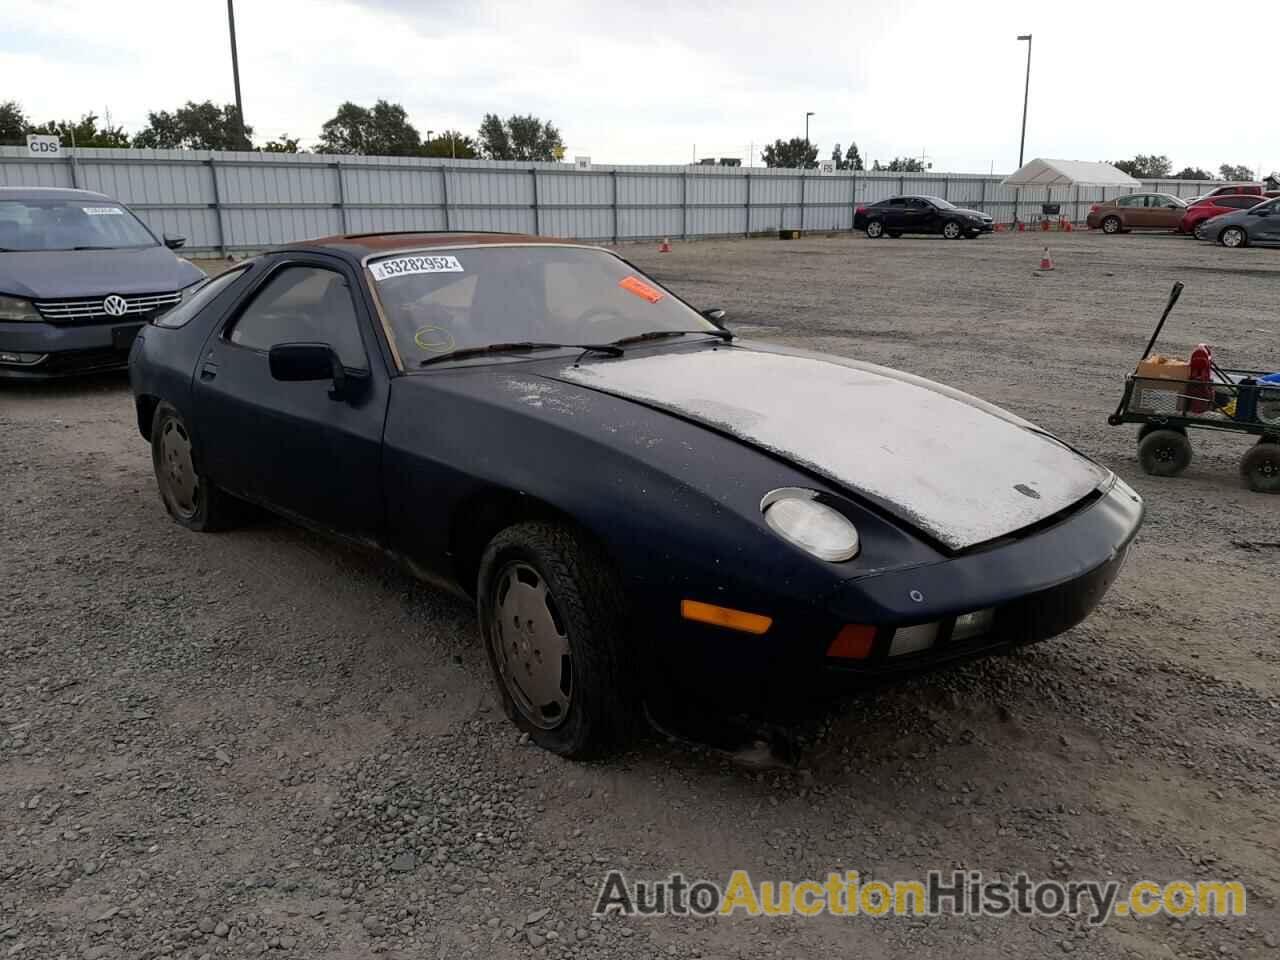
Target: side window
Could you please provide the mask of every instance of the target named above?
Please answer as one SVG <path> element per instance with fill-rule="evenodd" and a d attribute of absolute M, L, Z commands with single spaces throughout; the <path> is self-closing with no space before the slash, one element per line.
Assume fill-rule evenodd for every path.
<path fill-rule="evenodd" d="M 1118 206 L 1131 208 L 1145 206 L 1146 195 L 1131 195 L 1118 198 Z"/>
<path fill-rule="evenodd" d="M 1220 203 L 1221 206 L 1237 209 L 1248 209 L 1257 204 L 1260 200 L 1255 196 L 1243 196 L 1239 197 L 1227 197 L 1222 199 Z"/>
<path fill-rule="evenodd" d="M 924 200 L 917 198 L 911 198 L 909 201 L 909 205 L 913 210 L 921 211 L 929 209 L 930 205 Z"/>
<path fill-rule="evenodd" d="M 187 300 L 156 319 L 152 322 L 159 327 L 176 328 L 184 326 L 225 289 L 242 276 L 250 267 L 245 266 L 231 269 L 214 277 L 200 282 L 196 290 L 189 294 Z"/>
<path fill-rule="evenodd" d="M 893 198 L 887 201 L 888 205 L 894 208 L 901 208 L 905 207 L 909 204 L 905 198 Z"/>
<path fill-rule="evenodd" d="M 287 266 L 275 273 L 244 310 L 229 333 L 229 342 L 265 353 L 274 345 L 293 342 L 323 342 L 332 346 L 345 366 L 354 369 L 368 369 L 367 359 L 359 331 L 357 315 L 346 279 L 337 271 L 311 266 Z"/>

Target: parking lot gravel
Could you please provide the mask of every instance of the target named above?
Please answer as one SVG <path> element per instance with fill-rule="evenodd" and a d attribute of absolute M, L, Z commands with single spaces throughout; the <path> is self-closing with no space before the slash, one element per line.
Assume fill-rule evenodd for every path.
<path fill-rule="evenodd" d="M 840 237 L 678 243 L 670 254 L 632 245 L 620 251 L 699 306 L 724 306 L 736 332 L 905 368 L 968 390 L 1041 424 L 1115 469 L 1147 499 L 1148 520 L 1117 584 L 1094 616 L 1065 637 L 855 697 L 811 730 L 796 770 L 746 771 L 717 753 L 654 736 L 615 762 L 570 764 L 528 745 L 496 707 L 471 610 L 374 556 L 270 519 L 226 535 L 189 534 L 164 516 L 123 376 L 0 390 L 0 956 L 17 958 L 292 957 L 516 958 L 1013 957 L 1280 957 L 1280 499 L 1247 492 L 1236 471 L 1246 440 L 1195 435 L 1196 461 L 1182 478 L 1156 481 L 1137 469 L 1134 428 L 1105 425 L 1176 278 L 1188 285 L 1161 342 L 1167 353 L 1210 342 L 1221 365 L 1280 368 L 1280 253 L 1210 247 L 1181 237 L 1050 234 L 957 241 Z M 916 879 L 932 868 L 1063 879 L 1240 879 L 1249 891 L 1249 916 L 1224 920 L 988 918 L 594 918 L 590 912 L 607 869 L 644 879 L 680 872 L 723 882 L 736 867 L 759 879 L 799 879 L 856 869 L 864 879 Z M 857 433 L 857 423 L 830 424 L 833 437 Z M 1046 241 L 1057 269 L 1036 269 Z"/>

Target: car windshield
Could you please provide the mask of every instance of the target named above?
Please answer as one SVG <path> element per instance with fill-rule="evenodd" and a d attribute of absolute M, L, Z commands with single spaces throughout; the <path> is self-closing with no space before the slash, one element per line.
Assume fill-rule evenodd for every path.
<path fill-rule="evenodd" d="M 156 239 L 134 215 L 118 203 L 89 198 L 85 199 L 0 199 L 0 250 L 17 251 L 51 251 L 58 250 L 132 248 L 157 245 Z"/>
<path fill-rule="evenodd" d="M 947 200 L 938 197 L 928 196 L 921 197 L 940 209 L 958 209 L 956 206 Z"/>
<path fill-rule="evenodd" d="M 441 248 L 396 254 L 368 262 L 369 273 L 404 370 L 416 369 L 426 359 L 459 350 L 496 344 L 525 342 L 579 344 L 602 344 L 641 334 L 666 331 L 718 333 L 718 328 L 645 275 L 607 251 L 547 244 L 530 245 Z"/>

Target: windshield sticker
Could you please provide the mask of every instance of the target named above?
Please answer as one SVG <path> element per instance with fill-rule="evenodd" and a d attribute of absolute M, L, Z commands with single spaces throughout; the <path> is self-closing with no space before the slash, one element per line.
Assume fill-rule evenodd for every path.
<path fill-rule="evenodd" d="M 371 263 L 368 268 L 376 281 L 383 281 L 390 278 L 404 275 L 438 273 L 461 273 L 465 271 L 455 256 L 407 256 Z"/>
<path fill-rule="evenodd" d="M 425 352 L 448 352 L 453 350 L 455 346 L 455 339 L 449 331 L 437 326 L 427 326 L 417 331 L 414 336 L 414 343 Z"/>
<path fill-rule="evenodd" d="M 116 207 L 92 206 L 86 206 L 81 208 L 85 214 L 90 216 L 103 215 L 124 215 L 124 209 Z"/>
<path fill-rule="evenodd" d="M 663 293 L 632 274 L 620 280 L 618 285 L 623 289 L 651 303 L 658 303 L 663 297 Z"/>

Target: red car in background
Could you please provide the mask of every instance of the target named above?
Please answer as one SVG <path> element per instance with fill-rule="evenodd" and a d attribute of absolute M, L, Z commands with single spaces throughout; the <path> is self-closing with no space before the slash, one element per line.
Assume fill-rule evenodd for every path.
<path fill-rule="evenodd" d="M 1187 208 L 1178 225 L 1178 233 L 1194 235 L 1199 224 L 1213 217 L 1238 210 L 1248 209 L 1264 201 L 1264 197 L 1259 194 L 1240 194 L 1236 195 L 1211 195 L 1194 202 Z"/>

